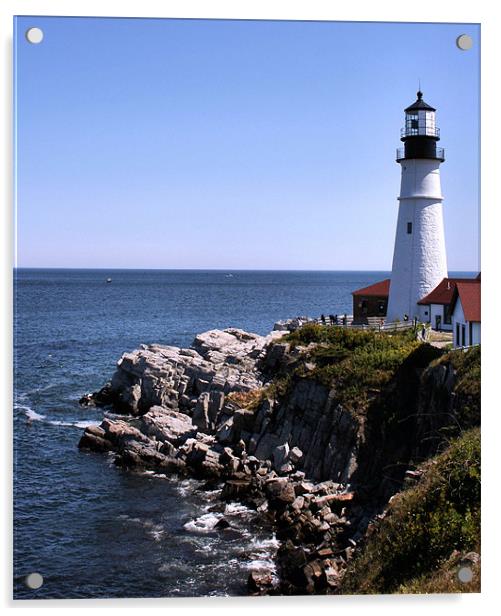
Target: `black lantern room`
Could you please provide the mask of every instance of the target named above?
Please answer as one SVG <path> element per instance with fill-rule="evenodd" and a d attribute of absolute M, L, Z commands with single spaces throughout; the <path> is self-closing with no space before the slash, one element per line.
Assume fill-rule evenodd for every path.
<path fill-rule="evenodd" d="M 424 101 L 422 91 L 417 91 L 417 100 L 411 105 L 405 109 L 405 125 L 401 130 L 401 141 L 404 142 L 404 147 L 397 150 L 397 162 L 404 159 L 436 159 L 444 162 L 444 148 L 437 147 L 437 143 L 440 139 L 440 131 L 436 125 L 435 115 L 436 109 L 431 106 Z"/>

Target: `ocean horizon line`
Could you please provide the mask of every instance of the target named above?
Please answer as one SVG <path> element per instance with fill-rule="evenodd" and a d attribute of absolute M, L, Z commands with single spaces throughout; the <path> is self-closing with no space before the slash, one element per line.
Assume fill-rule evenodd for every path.
<path fill-rule="evenodd" d="M 67 267 L 51 266 L 47 267 L 41 266 L 19 266 L 13 267 L 13 271 L 24 271 L 28 270 L 45 271 L 51 270 L 60 271 L 101 271 L 105 272 L 134 271 L 185 272 L 276 272 L 292 273 L 301 272 L 307 273 L 309 272 L 340 273 L 376 273 L 391 274 L 391 269 L 342 269 L 278 268 L 204 268 L 163 268 L 141 267 Z M 469 273 L 477 273 L 481 271 L 477 269 L 451 269 L 448 274 L 460 272 Z"/>

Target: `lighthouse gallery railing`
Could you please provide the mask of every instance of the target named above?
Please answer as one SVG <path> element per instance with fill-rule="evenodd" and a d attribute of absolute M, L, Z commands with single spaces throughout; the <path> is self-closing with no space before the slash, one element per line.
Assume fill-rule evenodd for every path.
<path fill-rule="evenodd" d="M 436 147 L 436 155 L 432 158 L 440 160 L 444 161 L 445 157 L 445 149 L 440 147 Z M 405 153 L 405 149 L 406 148 L 402 147 L 401 148 L 397 148 L 396 153 L 396 159 L 397 161 L 402 160 L 406 158 Z"/>

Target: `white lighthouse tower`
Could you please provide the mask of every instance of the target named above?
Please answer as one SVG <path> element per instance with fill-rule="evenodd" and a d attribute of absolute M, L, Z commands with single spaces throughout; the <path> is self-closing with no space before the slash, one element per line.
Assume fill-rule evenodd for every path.
<path fill-rule="evenodd" d="M 422 317 L 417 302 L 435 288 L 448 275 L 447 268 L 442 205 L 442 197 L 439 166 L 445 160 L 443 148 L 437 147 L 440 136 L 435 120 L 435 109 L 424 101 L 422 92 L 418 91 L 416 101 L 405 110 L 405 125 L 401 132 L 401 137 L 404 147 L 397 150 L 397 161 L 401 166 L 401 185 L 398 216 L 387 312 L 387 321 L 418 318 Z"/>

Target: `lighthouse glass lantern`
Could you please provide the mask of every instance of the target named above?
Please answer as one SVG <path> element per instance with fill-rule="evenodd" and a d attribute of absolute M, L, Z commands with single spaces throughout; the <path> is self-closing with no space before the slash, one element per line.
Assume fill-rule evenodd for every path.
<path fill-rule="evenodd" d="M 401 130 L 401 141 L 404 142 L 404 147 L 397 150 L 397 161 L 408 158 L 422 158 L 444 160 L 444 152 L 442 148 L 437 147 L 437 143 L 440 139 L 440 130 L 437 128 L 435 116 L 436 109 L 428 104 L 423 99 L 423 93 L 418 90 L 416 101 L 411 105 L 405 109 L 405 122 L 404 126 Z"/>
<path fill-rule="evenodd" d="M 420 136 L 439 137 L 439 129 L 437 129 L 435 121 L 435 111 L 433 108 L 425 109 L 417 109 L 413 107 L 406 110 L 405 121 L 405 126 L 402 132 L 402 137 Z M 419 96 L 422 95 L 419 91 L 418 95 L 418 101 L 415 103 L 421 102 L 426 105 Z"/>

